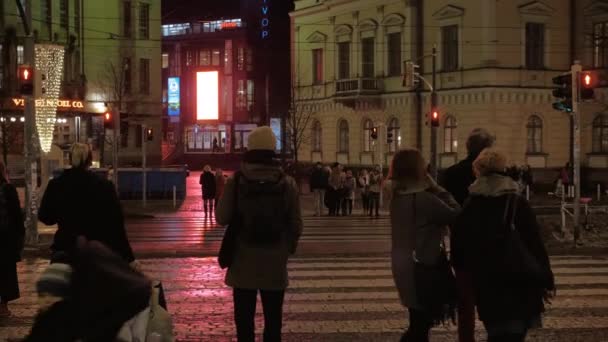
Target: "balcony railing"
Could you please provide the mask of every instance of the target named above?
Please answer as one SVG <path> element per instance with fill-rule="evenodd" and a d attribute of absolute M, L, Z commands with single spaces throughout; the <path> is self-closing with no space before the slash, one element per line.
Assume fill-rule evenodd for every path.
<path fill-rule="evenodd" d="M 379 94 L 382 90 L 382 80 L 374 78 L 357 78 L 355 79 L 345 79 L 336 81 L 336 96 L 349 96 L 366 95 L 370 95 Z"/>

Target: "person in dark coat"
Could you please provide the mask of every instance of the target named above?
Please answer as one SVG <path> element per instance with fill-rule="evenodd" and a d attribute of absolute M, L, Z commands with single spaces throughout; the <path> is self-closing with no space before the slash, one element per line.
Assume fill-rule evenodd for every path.
<path fill-rule="evenodd" d="M 23 248 L 25 231 L 22 213 L 16 188 L 10 183 L 7 175 L 5 166 L 0 160 L 0 265 L 0 318 L 9 316 L 8 302 L 18 299 L 20 296 L 16 263 L 21 260 L 21 252 Z"/>
<path fill-rule="evenodd" d="M 317 162 L 311 174 L 310 181 L 310 189 L 313 194 L 315 216 L 322 216 L 323 212 L 323 208 L 325 205 L 325 194 L 327 189 L 329 185 L 329 175 L 324 168 L 321 162 Z"/>
<path fill-rule="evenodd" d="M 451 193 L 459 204 L 463 205 L 469 194 L 468 188 L 476 179 L 472 166 L 473 162 L 484 149 L 492 146 L 494 142 L 494 138 L 490 133 L 483 129 L 477 128 L 472 131 L 469 136 L 466 143 L 468 154 L 467 158 L 446 170 L 443 185 L 445 189 Z M 475 314 L 474 300 L 471 289 L 471 277 L 464 271 L 456 273 L 457 285 L 459 293 L 458 322 L 458 328 L 459 342 L 474 342 Z"/>
<path fill-rule="evenodd" d="M 133 253 L 126 233 L 122 208 L 115 189 L 113 183 L 96 175 L 88 169 L 91 165 L 92 157 L 91 151 L 88 145 L 76 142 L 71 149 L 71 160 L 72 168 L 64 171 L 62 175 L 50 181 L 44 194 L 38 214 L 39 220 L 47 225 L 59 225 L 51 248 L 54 254 L 62 252 L 71 257 L 75 249 L 77 236 L 83 236 L 90 240 L 99 241 L 118 254 L 126 261 L 137 267 Z"/>
<path fill-rule="evenodd" d="M 210 165 L 205 165 L 203 172 L 200 177 L 199 183 L 202 188 L 202 192 L 204 211 L 206 217 L 210 211 L 212 214 L 214 211 L 214 204 L 216 196 L 217 191 L 216 180 L 215 176 L 212 172 Z"/>
<path fill-rule="evenodd" d="M 540 228 L 533 211 L 528 202 L 518 193 L 519 187 L 506 173 L 506 157 L 501 153 L 487 148 L 475 161 L 473 165 L 479 177 L 470 187 L 470 197 L 455 224 L 452 234 L 452 261 L 456 270 L 464 270 L 472 276 L 472 282 L 479 318 L 485 325 L 488 335 L 488 341 L 523 342 L 528 330 L 540 324 L 540 316 L 544 309 L 543 300 L 551 297 L 555 288 L 553 275 L 547 253 L 540 235 Z M 510 260 L 500 246 L 504 238 L 506 229 L 511 229 L 511 221 L 525 248 L 539 267 L 534 276 L 524 275 L 509 271 L 508 265 L 516 262 L 512 256 Z M 522 269 L 520 264 L 513 264 L 513 268 Z"/>

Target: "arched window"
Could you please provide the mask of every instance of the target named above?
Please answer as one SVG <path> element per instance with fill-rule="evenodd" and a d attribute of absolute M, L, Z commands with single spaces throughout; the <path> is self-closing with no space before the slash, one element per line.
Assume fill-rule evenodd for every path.
<path fill-rule="evenodd" d="M 598 115 L 593 122 L 593 153 L 608 153 L 608 117 L 605 115 Z"/>
<path fill-rule="evenodd" d="M 394 153 L 398 151 L 400 146 L 401 138 L 399 122 L 397 118 L 392 118 L 389 122 L 387 130 L 387 142 L 389 146 L 389 152 Z"/>
<path fill-rule="evenodd" d="M 339 123 L 338 148 L 338 152 L 343 153 L 348 153 L 349 151 L 349 129 L 348 122 L 345 120 L 341 120 Z"/>
<path fill-rule="evenodd" d="M 315 152 L 321 152 L 322 136 L 322 129 L 320 121 L 316 120 L 315 120 L 312 126 L 312 151 Z"/>
<path fill-rule="evenodd" d="M 542 153 L 542 144 L 543 124 L 542 120 L 538 115 L 533 115 L 529 117 L 527 125 L 527 153 Z"/>
<path fill-rule="evenodd" d="M 444 153 L 456 153 L 458 148 L 457 131 L 457 123 L 456 119 L 452 116 L 448 116 L 445 121 L 444 130 Z"/>
<path fill-rule="evenodd" d="M 363 146 L 362 151 L 365 152 L 371 152 L 372 150 L 372 145 L 373 141 L 371 137 L 371 135 L 373 127 L 373 122 L 369 119 L 365 119 L 363 123 Z"/>

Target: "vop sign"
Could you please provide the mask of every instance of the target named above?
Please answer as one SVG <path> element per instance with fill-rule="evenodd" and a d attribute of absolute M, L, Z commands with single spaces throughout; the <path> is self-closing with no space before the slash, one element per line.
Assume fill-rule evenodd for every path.
<path fill-rule="evenodd" d="M 269 10 L 270 0 L 261 0 L 261 39 L 263 40 L 268 39 L 270 32 L 270 27 Z"/>

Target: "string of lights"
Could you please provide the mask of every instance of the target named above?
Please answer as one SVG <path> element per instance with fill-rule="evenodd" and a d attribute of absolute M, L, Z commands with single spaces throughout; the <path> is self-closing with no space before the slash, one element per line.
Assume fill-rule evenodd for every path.
<path fill-rule="evenodd" d="M 64 56 L 64 47 L 56 45 L 39 45 L 35 45 L 36 63 L 36 71 L 40 74 L 41 82 L 41 92 L 40 97 L 43 99 L 51 99 L 45 106 L 36 106 L 36 114 L 35 118 L 37 131 L 39 136 L 41 150 L 45 153 L 50 152 L 52 143 L 56 119 L 57 105 L 57 99 L 59 98 L 63 76 Z"/>

